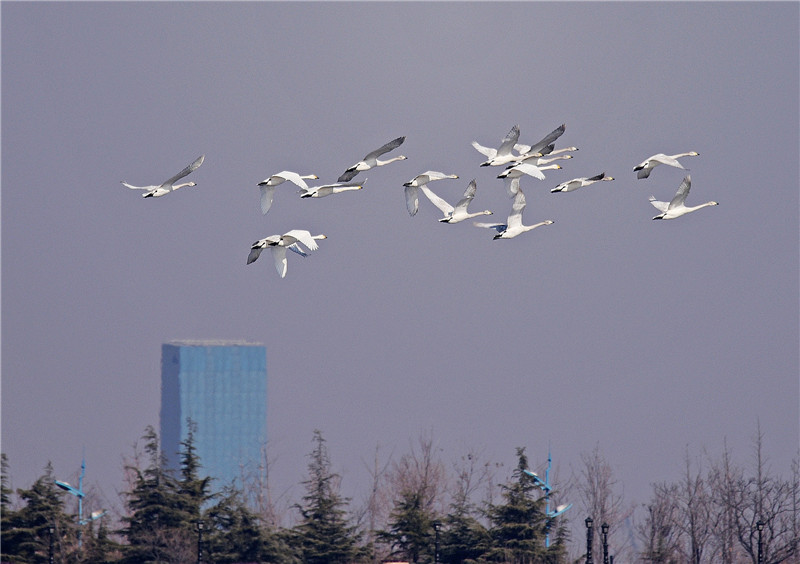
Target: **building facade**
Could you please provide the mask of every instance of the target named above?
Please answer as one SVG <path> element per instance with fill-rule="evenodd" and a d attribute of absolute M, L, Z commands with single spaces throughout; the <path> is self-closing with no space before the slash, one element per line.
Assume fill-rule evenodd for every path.
<path fill-rule="evenodd" d="M 180 444 L 187 439 L 189 419 L 195 424 L 194 442 L 201 465 L 201 475 L 213 477 L 212 488 L 215 492 L 234 482 L 241 486 L 241 479 L 259 471 L 267 438 L 267 384 L 266 349 L 263 345 L 236 341 L 173 341 L 162 345 L 162 369 L 160 431 L 162 450 L 171 469 L 179 469 Z"/>

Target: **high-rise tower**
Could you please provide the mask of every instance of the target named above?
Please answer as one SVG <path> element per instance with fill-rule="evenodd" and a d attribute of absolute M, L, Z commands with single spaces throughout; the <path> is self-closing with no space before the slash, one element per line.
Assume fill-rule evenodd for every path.
<path fill-rule="evenodd" d="M 236 341 L 173 341 L 162 345 L 162 375 L 160 425 L 161 445 L 169 466 L 174 469 L 179 469 L 180 443 L 187 438 L 189 419 L 196 424 L 194 442 L 202 467 L 201 474 L 215 478 L 212 488 L 216 491 L 235 480 L 241 485 L 240 477 L 258 469 L 267 438 L 266 431 L 267 388 L 266 349 L 263 345 Z"/>

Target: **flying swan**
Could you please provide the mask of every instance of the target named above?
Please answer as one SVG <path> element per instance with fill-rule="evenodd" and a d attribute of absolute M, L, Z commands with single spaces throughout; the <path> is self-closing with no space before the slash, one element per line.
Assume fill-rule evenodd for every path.
<path fill-rule="evenodd" d="M 649 200 L 652 205 L 658 209 L 661 213 L 651 219 L 674 219 L 707 206 L 713 206 L 720 205 L 715 201 L 711 201 L 692 207 L 687 207 L 684 203 L 689 193 L 691 186 L 691 178 L 688 174 L 683 180 L 678 189 L 675 195 L 670 202 L 664 202 L 656 200 L 654 196 L 650 196 Z"/>
<path fill-rule="evenodd" d="M 437 221 L 445 223 L 457 223 L 475 217 L 482 215 L 490 215 L 493 213 L 488 210 L 472 213 L 467 213 L 467 208 L 474 197 L 476 192 L 476 181 L 473 179 L 469 184 L 462 197 L 454 207 L 433 192 L 425 184 L 418 186 L 428 198 L 445 216 Z"/>
<path fill-rule="evenodd" d="M 681 153 L 673 155 L 667 155 L 660 153 L 653 155 L 646 160 L 634 167 L 634 172 L 637 172 L 637 179 L 641 179 L 648 178 L 653 168 L 659 164 L 663 164 L 686 170 L 685 168 L 677 159 L 682 157 L 693 156 L 697 156 L 700 154 L 691 150 L 691 152 Z"/>
<path fill-rule="evenodd" d="M 489 159 L 479 166 L 497 166 L 507 164 L 518 159 L 520 156 L 512 154 L 512 150 L 517 143 L 520 133 L 519 125 L 514 125 L 502 141 L 500 146 L 496 149 L 483 146 L 476 141 L 472 141 L 472 146 Z"/>
<path fill-rule="evenodd" d="M 347 191 L 359 190 L 362 189 L 367 179 L 366 178 L 360 183 L 336 183 L 310 187 L 307 187 L 299 191 L 301 198 L 319 198 Z"/>
<path fill-rule="evenodd" d="M 161 185 L 141 186 L 135 186 L 123 181 L 120 182 L 128 188 L 138 190 L 143 190 L 146 192 L 141 196 L 146 197 L 159 197 L 167 194 L 182 187 L 191 186 L 196 186 L 196 182 L 190 182 L 179 184 L 174 183 L 188 175 L 199 167 L 204 162 L 204 155 L 200 155 L 196 160 L 174 176 L 165 181 Z"/>
<path fill-rule="evenodd" d="M 395 161 L 404 160 L 408 157 L 401 155 L 384 161 L 378 160 L 378 157 L 400 146 L 405 141 L 405 136 L 401 136 L 387 143 L 381 147 L 367 154 L 362 160 L 347 168 L 345 172 L 338 178 L 337 182 L 348 182 L 354 178 L 359 172 L 367 170 L 377 166 L 383 166 Z"/>
<path fill-rule="evenodd" d="M 418 175 L 409 181 L 403 184 L 404 187 L 407 209 L 410 215 L 413 216 L 418 212 L 418 194 L 420 186 L 426 185 L 430 182 L 443 179 L 455 179 L 460 178 L 454 174 L 447 174 L 436 171 L 427 171 Z"/>
<path fill-rule="evenodd" d="M 615 179 L 610 176 L 606 176 L 604 172 L 592 177 L 586 177 L 576 178 L 560 184 L 549 191 L 552 193 L 561 192 L 567 192 L 576 190 L 580 188 L 588 186 L 599 181 L 612 181 Z"/>
<path fill-rule="evenodd" d="M 512 206 L 512 210 L 508 216 L 506 223 L 483 223 L 475 222 L 474 225 L 485 228 L 494 229 L 498 232 L 492 239 L 510 239 L 541 226 L 554 224 L 553 220 L 546 220 L 542 222 L 527 226 L 523 225 L 522 220 L 522 215 L 526 205 L 526 201 L 524 193 L 521 189 L 517 189 Z"/>
<path fill-rule="evenodd" d="M 251 264 L 257 260 L 264 249 L 268 247 L 271 248 L 277 272 L 281 278 L 285 277 L 287 270 L 286 250 L 288 249 L 304 257 L 308 255 L 298 243 L 305 245 L 311 252 L 318 248 L 317 240 L 328 238 L 323 234 L 312 236 L 310 232 L 306 230 L 292 230 L 282 235 L 273 235 L 257 241 L 251 245 L 251 249 L 247 259 L 247 264 Z"/>
<path fill-rule="evenodd" d="M 563 124 L 555 129 L 534 145 L 515 144 L 514 148 L 524 157 L 525 155 L 530 156 L 540 156 L 551 153 L 554 148 L 554 143 L 565 131 L 565 124 Z M 577 150 L 576 148 L 558 150 L 561 152 L 568 150 Z"/>
<path fill-rule="evenodd" d="M 319 177 L 313 174 L 305 175 L 300 175 L 297 173 L 289 171 L 282 171 L 271 176 L 258 183 L 261 194 L 261 208 L 262 214 L 266 214 L 269 210 L 272 204 L 275 188 L 279 185 L 287 181 L 291 182 L 303 190 L 308 188 L 305 179 L 316 179 Z"/>

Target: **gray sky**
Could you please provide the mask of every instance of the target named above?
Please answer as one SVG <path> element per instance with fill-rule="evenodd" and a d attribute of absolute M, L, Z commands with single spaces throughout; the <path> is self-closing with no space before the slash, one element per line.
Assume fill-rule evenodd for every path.
<path fill-rule="evenodd" d="M 374 447 L 399 456 L 422 433 L 431 432 L 448 462 L 475 448 L 491 461 L 514 465 L 514 447 L 526 446 L 533 466 L 545 463 L 549 443 L 562 474 L 577 468 L 581 453 L 600 445 L 630 501 L 646 502 L 652 481 L 679 479 L 685 449 L 718 455 L 725 440 L 739 461 L 748 461 L 759 421 L 773 469 L 785 475 L 798 448 L 798 3 L 25 3 L 2 3 L 2 440 L 16 488 L 28 486 L 50 459 L 58 476 L 75 476 L 85 447 L 88 485 L 96 484 L 112 500 L 121 484 L 123 459 L 148 424 L 158 426 L 161 343 L 175 339 L 247 339 L 268 345 L 269 432 L 275 487 L 299 492 L 315 427 L 322 430 L 345 491 L 358 501 Z M 439 212 L 423 198 L 415 218 L 406 212 L 402 183 L 429 168 L 461 176 L 431 186 L 454 202 L 473 177 L 479 185 L 473 209 L 492 209 L 501 222 L 511 208 L 496 167 L 484 168 L 471 140 L 495 147 L 513 124 L 520 124 L 522 142 L 533 143 L 563 122 L 567 129 L 557 146 L 576 145 L 575 157 L 541 181 L 524 178 L 526 224 L 553 218 L 555 224 L 507 241 L 494 241 L 489 230 L 437 223 Z M 293 187 L 280 186 L 268 216 L 260 215 L 257 182 L 281 169 L 313 174 L 330 183 L 367 152 L 402 134 L 407 160 L 363 173 L 366 189 L 317 200 L 301 200 Z M 674 221 L 653 222 L 649 195 L 669 201 L 685 172 L 664 166 L 638 181 L 631 168 L 652 154 L 695 150 L 700 157 L 683 159 L 694 180 L 688 203 L 721 202 Z M 286 279 L 279 279 L 268 254 L 255 264 L 244 264 L 252 241 L 297 227 L 329 236 L 306 260 L 291 254 Z M 146 201 L 119 183 L 158 184 L 204 153 L 206 162 L 189 178 L 199 185 Z M 563 180 L 604 171 L 617 179 L 564 195 L 548 191 Z"/>

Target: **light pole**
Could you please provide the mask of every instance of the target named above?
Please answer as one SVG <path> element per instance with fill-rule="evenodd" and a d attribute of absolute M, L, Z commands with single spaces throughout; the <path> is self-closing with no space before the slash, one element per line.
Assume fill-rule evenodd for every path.
<path fill-rule="evenodd" d="M 433 525 L 435 533 L 434 560 L 434 564 L 438 564 L 440 562 L 439 557 L 439 548 L 440 546 L 439 541 L 439 537 L 441 525 L 440 521 L 434 521 Z"/>
<path fill-rule="evenodd" d="M 585 519 L 585 523 L 587 530 L 587 545 L 586 560 L 586 564 L 593 564 L 592 552 L 593 530 L 593 520 L 590 516 Z"/>
<path fill-rule="evenodd" d="M 608 553 L 608 548 L 607 537 L 609 529 L 609 523 L 603 522 L 601 526 L 602 535 L 603 551 L 603 564 L 609 564 Z"/>
<path fill-rule="evenodd" d="M 763 559 L 763 551 L 762 536 L 762 532 L 764 528 L 764 523 L 760 519 L 756 524 L 758 535 L 758 561 L 757 559 L 758 564 L 763 564 L 764 560 Z"/>
<path fill-rule="evenodd" d="M 523 470 L 524 473 L 533 478 L 535 485 L 545 492 L 545 497 L 546 505 L 545 512 L 547 519 L 545 531 L 545 545 L 548 549 L 550 545 L 550 537 L 549 533 L 552 520 L 563 513 L 570 508 L 572 504 L 559 505 L 554 511 L 550 511 L 550 503 L 549 496 L 552 489 L 549 477 L 552 461 L 550 450 L 548 450 L 548 465 L 545 473 L 545 477 L 544 481 L 534 472 L 527 470 Z"/>
<path fill-rule="evenodd" d="M 48 528 L 49 534 L 49 564 L 54 564 L 54 535 L 55 529 L 54 524 L 50 524 Z"/>
<path fill-rule="evenodd" d="M 198 538 L 197 543 L 197 564 L 202 564 L 202 534 L 204 526 L 204 522 L 202 520 L 198 520 L 197 523 Z"/>
<path fill-rule="evenodd" d="M 54 482 L 56 486 L 64 490 L 78 498 L 78 522 L 79 526 L 78 533 L 78 547 L 82 546 L 82 527 L 88 523 L 101 517 L 107 512 L 103 511 L 94 511 L 87 520 L 83 518 L 82 502 L 85 495 L 82 484 L 85 473 L 85 457 L 82 459 L 81 472 L 77 489 L 68 483 L 56 480 Z"/>

